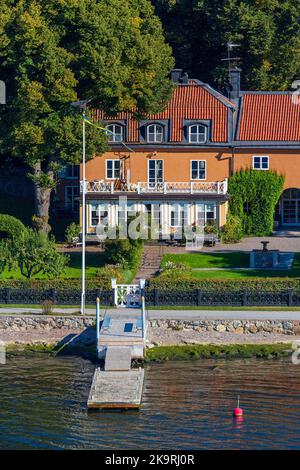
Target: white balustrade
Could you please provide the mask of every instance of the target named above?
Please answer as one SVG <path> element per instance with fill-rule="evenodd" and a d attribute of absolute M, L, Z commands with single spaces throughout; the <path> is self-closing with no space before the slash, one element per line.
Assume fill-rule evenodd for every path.
<path fill-rule="evenodd" d="M 227 194 L 228 186 L 228 182 L 226 178 L 224 181 L 214 182 L 198 181 L 176 182 L 165 182 L 151 183 L 147 182 L 129 183 L 122 183 L 114 181 L 106 181 L 102 180 L 98 181 L 86 181 L 86 193 L 119 193 L 121 192 L 143 194 L 220 194 Z M 82 192 L 83 183 L 81 180 L 80 188 Z"/>

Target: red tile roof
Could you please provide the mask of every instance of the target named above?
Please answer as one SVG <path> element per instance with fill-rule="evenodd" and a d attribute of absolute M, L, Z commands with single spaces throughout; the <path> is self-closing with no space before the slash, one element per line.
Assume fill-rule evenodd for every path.
<path fill-rule="evenodd" d="M 265 93 L 261 92 L 257 93 L 246 92 L 243 94 L 239 129 L 238 131 L 237 140 L 242 141 L 300 141 L 300 104 L 294 104 L 292 98 L 292 93 Z"/>
<path fill-rule="evenodd" d="M 165 110 L 160 113 L 147 115 L 147 119 L 152 120 L 165 120 L 169 119 L 171 123 L 170 138 L 170 142 L 181 142 L 183 139 L 183 125 L 184 120 L 212 120 L 211 141 L 217 143 L 223 143 L 228 141 L 228 107 L 236 107 L 229 100 L 206 85 L 191 79 L 187 85 L 178 85 L 175 89 L 172 97 Z M 132 143 L 139 143 L 139 122 L 132 117 L 132 113 L 119 113 L 116 117 L 112 118 L 107 116 L 100 110 L 96 110 L 96 114 L 95 118 L 98 120 L 123 120 L 127 121 L 127 142 Z"/>

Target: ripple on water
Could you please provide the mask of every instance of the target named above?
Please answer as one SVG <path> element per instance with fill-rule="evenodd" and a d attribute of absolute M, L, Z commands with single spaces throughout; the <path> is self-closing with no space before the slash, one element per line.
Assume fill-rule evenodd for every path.
<path fill-rule="evenodd" d="M 135 449 L 139 448 L 182 449 L 209 449 L 236 448 L 249 449 L 300 448 L 300 368 L 287 361 L 239 360 L 208 360 L 184 362 L 170 362 L 147 366 L 142 410 L 138 412 L 87 413 L 86 404 L 94 368 L 90 362 L 77 357 L 60 357 L 37 356 L 29 358 L 16 357 L 9 360 L 7 365 L 0 367 L 1 406 L 0 411 L 0 449 Z M 233 420 L 231 414 L 239 392 L 246 415 L 242 423 Z"/>

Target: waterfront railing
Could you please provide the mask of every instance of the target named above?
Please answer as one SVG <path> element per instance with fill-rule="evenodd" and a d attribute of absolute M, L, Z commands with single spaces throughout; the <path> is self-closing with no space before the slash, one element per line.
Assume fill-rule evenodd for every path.
<path fill-rule="evenodd" d="M 276 291 L 258 291 L 254 290 L 250 291 L 245 290 L 227 291 L 205 291 L 200 289 L 182 290 L 174 290 L 144 289 L 145 307 L 161 307 L 176 306 L 180 307 L 199 306 L 226 306 L 230 307 L 239 306 L 263 306 L 286 307 L 300 306 L 300 291 L 291 289 Z M 44 301 L 49 301 L 56 305 L 68 305 L 72 306 L 80 304 L 81 294 L 81 290 L 51 289 L 34 289 L 2 288 L 0 291 L 0 304 L 13 305 L 13 304 L 42 305 Z M 86 289 L 86 305 L 94 305 L 98 297 L 100 300 L 100 305 L 107 306 L 114 306 L 114 293 L 113 289 L 109 290 L 93 289 Z"/>

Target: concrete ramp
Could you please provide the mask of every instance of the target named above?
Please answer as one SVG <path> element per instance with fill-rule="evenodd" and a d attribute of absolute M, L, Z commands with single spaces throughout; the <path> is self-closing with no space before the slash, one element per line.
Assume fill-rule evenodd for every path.
<path fill-rule="evenodd" d="M 131 347 L 115 346 L 108 346 L 106 352 L 105 360 L 105 364 L 104 371 L 129 371 L 131 368 Z"/>

